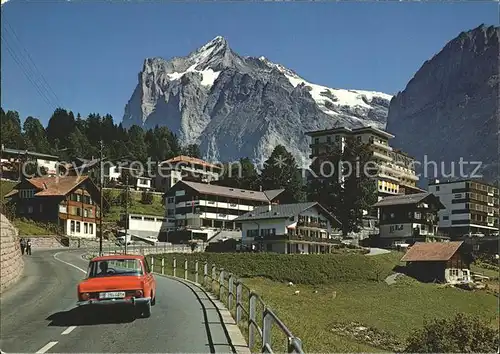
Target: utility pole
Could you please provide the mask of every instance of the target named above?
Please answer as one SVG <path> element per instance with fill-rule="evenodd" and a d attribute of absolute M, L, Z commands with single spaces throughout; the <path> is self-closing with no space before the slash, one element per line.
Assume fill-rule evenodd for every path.
<path fill-rule="evenodd" d="M 104 179 L 103 172 L 103 142 L 101 138 L 100 143 L 100 170 L 99 174 L 100 182 L 100 222 L 99 220 L 100 225 L 99 246 L 99 254 L 102 255 L 103 241 L 103 225 L 102 221 L 103 217 L 103 183 Z"/>
<path fill-rule="evenodd" d="M 124 254 L 127 254 L 127 246 L 128 242 L 127 238 L 128 230 L 129 217 L 128 213 L 129 193 L 129 185 L 128 172 L 126 175 L 126 196 L 125 203 L 126 201 L 125 208 L 126 208 L 125 213 L 126 218 L 125 223 L 125 250 Z"/>

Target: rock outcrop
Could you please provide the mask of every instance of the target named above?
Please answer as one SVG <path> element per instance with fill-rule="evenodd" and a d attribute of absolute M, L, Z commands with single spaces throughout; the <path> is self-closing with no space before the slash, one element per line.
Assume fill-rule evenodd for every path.
<path fill-rule="evenodd" d="M 396 136 L 392 144 L 414 156 L 423 163 L 425 154 L 428 161 L 436 161 L 438 165 L 437 177 L 442 177 L 443 173 L 451 175 L 451 165 L 455 164 L 455 177 L 465 177 L 473 172 L 475 165 L 464 165 L 465 176 L 460 176 L 459 163 L 461 157 L 466 162 L 478 161 L 482 163 L 484 178 L 490 180 L 497 178 L 500 150 L 499 139 L 500 117 L 500 99 L 499 95 L 500 73 L 500 27 L 482 25 L 470 31 L 464 32 L 449 42 L 438 54 L 424 63 L 403 91 L 398 93 L 391 101 L 386 129 Z M 434 178 L 434 168 L 430 168 L 428 178 Z M 441 172 L 441 162 L 446 168 Z"/>

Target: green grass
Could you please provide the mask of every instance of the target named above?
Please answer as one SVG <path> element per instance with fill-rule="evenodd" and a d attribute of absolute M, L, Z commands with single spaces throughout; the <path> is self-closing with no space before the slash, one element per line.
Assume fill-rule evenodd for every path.
<path fill-rule="evenodd" d="M 360 254 L 350 254 L 340 250 L 338 255 L 299 255 L 261 254 L 216 254 L 204 253 L 189 255 L 165 255 L 166 274 L 172 274 L 173 256 L 177 261 L 177 276 L 184 276 L 184 260 L 188 258 L 191 278 L 195 259 L 199 260 L 199 279 L 201 283 L 204 262 L 213 263 L 242 277 L 244 283 L 261 296 L 265 303 L 273 310 L 295 335 L 301 338 L 305 352 L 375 352 L 391 350 L 391 348 L 363 339 L 356 339 L 351 335 L 341 335 L 332 331 L 332 327 L 347 324 L 372 328 L 399 345 L 403 345 L 407 336 L 414 330 L 422 327 L 424 318 L 452 317 L 459 311 L 479 316 L 485 321 L 498 328 L 498 316 L 497 297 L 486 291 L 467 291 L 435 284 L 424 284 L 406 276 L 400 277 L 394 285 L 387 285 L 383 280 L 399 262 L 402 254 L 395 252 L 388 254 L 368 257 Z M 273 350 L 284 353 L 285 336 L 279 331 L 273 328 Z M 295 286 L 288 286 L 288 281 L 292 281 Z M 246 335 L 247 329 L 243 326 L 242 331 Z"/>
<path fill-rule="evenodd" d="M 205 253 L 166 255 L 170 267 L 174 256 L 176 257 L 178 266 L 183 266 L 185 258 L 191 263 L 196 259 L 202 262 L 207 261 L 210 265 L 215 263 L 216 265 L 245 278 L 256 277 L 264 277 L 275 281 L 305 284 L 329 284 L 339 281 L 373 281 L 382 280 L 391 273 L 394 266 L 402 256 L 398 253 L 393 253 L 368 257 L 348 249 L 340 249 L 337 254 L 293 255 L 266 253 Z M 200 270 L 202 266 L 200 262 Z"/>
<path fill-rule="evenodd" d="M 484 265 L 480 263 L 476 264 L 472 264 L 471 266 L 471 270 L 472 272 L 481 274 L 481 275 L 489 277 L 493 279 L 498 279 L 499 277 L 499 268 L 488 264 L 489 265 Z"/>
<path fill-rule="evenodd" d="M 161 216 L 165 216 L 165 209 L 162 200 L 161 196 L 157 195 L 153 195 L 153 204 L 141 204 L 141 192 L 136 192 L 132 191 L 133 202 L 131 206 L 129 206 L 129 213 L 142 214 Z M 116 222 L 120 220 L 120 215 L 125 212 L 125 208 L 120 205 L 114 205 L 110 207 L 109 212 L 104 215 L 103 222 Z M 112 196 L 116 198 L 120 195 L 121 190 L 111 190 Z"/>
<path fill-rule="evenodd" d="M 47 224 L 37 223 L 33 221 L 24 219 L 14 219 L 13 224 L 19 231 L 19 236 L 40 236 L 55 235 L 55 232 L 51 231 L 51 229 Z"/>
<path fill-rule="evenodd" d="M 11 191 L 18 182 L 16 182 L 0 180 L 0 189 L 1 203 L 4 204 L 8 201 L 4 197 L 5 195 Z"/>

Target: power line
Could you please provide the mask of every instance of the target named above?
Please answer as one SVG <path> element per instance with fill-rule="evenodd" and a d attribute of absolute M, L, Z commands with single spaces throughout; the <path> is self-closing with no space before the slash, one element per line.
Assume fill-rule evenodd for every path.
<path fill-rule="evenodd" d="M 12 33 L 17 40 L 19 44 L 20 47 L 22 48 L 28 59 L 31 63 L 33 67 L 45 85 L 48 89 L 47 91 L 55 98 L 56 104 L 57 102 L 60 107 L 62 107 L 61 102 L 59 98 L 45 78 L 43 74 L 39 69 L 29 53 L 25 47 L 23 46 L 21 41 L 13 27 L 12 27 L 7 19 L 6 19 L 4 15 L 2 21 L 6 23 Z"/>
<path fill-rule="evenodd" d="M 44 93 L 42 89 L 38 86 L 36 82 L 34 82 L 27 70 L 21 62 L 17 56 L 11 48 L 10 45 L 6 39 L 5 36 L 1 36 L 1 38 L 6 46 L 6 48 L 12 58 L 20 68 L 22 72 L 28 80 L 35 88 L 38 93 L 41 97 L 47 104 L 49 106 L 50 106 L 52 109 L 54 105 L 50 100 Z"/>

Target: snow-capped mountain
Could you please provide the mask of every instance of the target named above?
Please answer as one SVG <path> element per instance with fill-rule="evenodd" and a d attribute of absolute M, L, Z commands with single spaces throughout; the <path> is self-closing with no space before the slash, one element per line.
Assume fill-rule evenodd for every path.
<path fill-rule="evenodd" d="M 139 73 L 138 84 L 125 108 L 123 124 L 126 128 L 137 125 L 147 128 L 166 126 L 178 135 L 182 144 L 199 143 L 205 158 L 211 160 L 230 161 L 243 157 L 261 159 L 269 156 L 275 145 L 282 144 L 300 160 L 306 163 L 309 152 L 309 142 L 304 133 L 311 130 L 324 129 L 340 125 L 351 127 L 367 125 L 385 128 L 389 104 L 392 97 L 384 93 L 356 90 L 334 89 L 308 82 L 293 71 L 262 57 L 243 57 L 232 51 L 224 38 L 219 36 L 185 57 L 177 57 L 167 60 L 160 58 L 149 58 L 144 61 L 143 70 Z"/>

